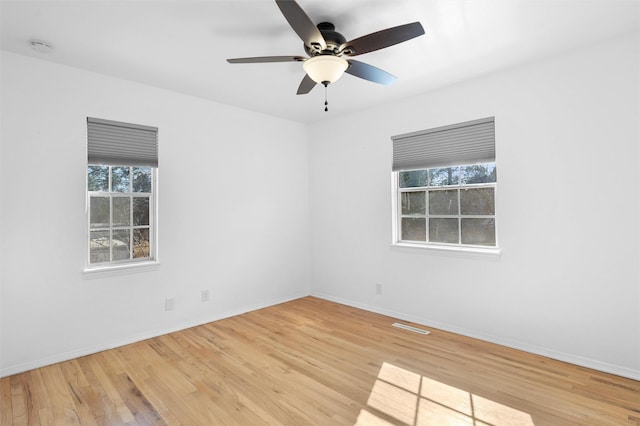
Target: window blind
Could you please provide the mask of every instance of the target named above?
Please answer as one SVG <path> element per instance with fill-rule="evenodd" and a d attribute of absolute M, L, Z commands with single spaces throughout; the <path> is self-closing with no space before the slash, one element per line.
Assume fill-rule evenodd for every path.
<path fill-rule="evenodd" d="M 88 137 L 88 163 L 93 164 L 139 166 L 158 167 L 158 141 L 157 137 L 158 129 L 154 127 L 87 117 Z"/>
<path fill-rule="evenodd" d="M 392 136 L 393 150 L 392 171 L 410 170 L 468 164 L 495 162 L 495 132 L 494 117 L 481 119 L 410 133 Z"/>

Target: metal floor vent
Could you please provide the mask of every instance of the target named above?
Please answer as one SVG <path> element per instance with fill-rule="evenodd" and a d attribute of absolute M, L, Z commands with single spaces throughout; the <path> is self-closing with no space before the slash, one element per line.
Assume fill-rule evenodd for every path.
<path fill-rule="evenodd" d="M 430 334 L 430 332 L 429 331 L 399 323 L 398 324 L 397 322 L 392 324 L 393 327 L 395 327 L 407 330 L 421 334 L 426 335 Z"/>

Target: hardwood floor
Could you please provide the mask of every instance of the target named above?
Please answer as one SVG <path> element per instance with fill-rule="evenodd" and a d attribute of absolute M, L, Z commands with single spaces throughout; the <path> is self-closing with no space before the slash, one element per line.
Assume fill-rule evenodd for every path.
<path fill-rule="evenodd" d="M 395 319 L 309 297 L 1 379 L 2 425 L 357 425 L 536 425 L 640 425 L 640 382 L 634 381 L 434 329 L 426 336 L 390 326 Z"/>

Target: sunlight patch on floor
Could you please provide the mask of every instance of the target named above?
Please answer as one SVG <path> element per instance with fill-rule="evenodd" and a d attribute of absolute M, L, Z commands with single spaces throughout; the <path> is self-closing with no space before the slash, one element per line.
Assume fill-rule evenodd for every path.
<path fill-rule="evenodd" d="M 519 426 L 535 426 L 530 414 L 418 374 L 389 363 L 383 363 L 369 396 L 367 403 L 369 410 L 362 409 L 354 426 L 388 426 L 397 421 L 410 426 L 498 426 L 502 425 Z"/>
<path fill-rule="evenodd" d="M 417 394 L 409 392 L 405 390 L 381 380 L 376 380 L 368 401 L 368 405 L 406 424 L 410 425 L 414 423 L 414 419 L 418 398 Z"/>

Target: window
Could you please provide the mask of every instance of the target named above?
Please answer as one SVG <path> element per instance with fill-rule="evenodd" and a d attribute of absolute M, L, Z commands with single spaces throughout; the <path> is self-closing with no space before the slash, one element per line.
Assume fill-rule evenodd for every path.
<path fill-rule="evenodd" d="M 90 267 L 111 266 L 156 259 L 156 205 L 155 201 L 157 165 L 157 129 L 152 127 L 88 118 L 88 156 L 87 179 L 88 209 L 88 263 Z"/>
<path fill-rule="evenodd" d="M 398 180 L 399 230 L 399 241 L 422 242 L 440 244 L 496 247 L 495 216 L 495 200 L 496 170 L 495 163 L 476 165 L 470 165 L 399 172 Z"/>
<path fill-rule="evenodd" d="M 88 165 L 89 218 L 89 265 L 110 262 L 121 262 L 152 259 L 153 199 L 153 169 L 149 167 Z"/>
<path fill-rule="evenodd" d="M 394 243 L 408 243 L 435 247 L 493 249 L 497 248 L 496 217 L 495 207 L 497 179 L 494 143 L 494 118 L 488 118 L 394 137 L 393 187 L 394 207 Z"/>

